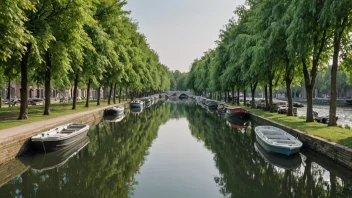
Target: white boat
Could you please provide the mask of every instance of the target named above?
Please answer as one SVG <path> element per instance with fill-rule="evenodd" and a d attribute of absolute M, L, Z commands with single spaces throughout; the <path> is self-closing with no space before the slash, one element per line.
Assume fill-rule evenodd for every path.
<path fill-rule="evenodd" d="M 115 107 L 111 107 L 104 110 L 104 116 L 112 116 L 116 115 L 123 114 L 125 109 L 123 106 L 117 106 Z"/>
<path fill-rule="evenodd" d="M 120 122 L 124 119 L 126 115 L 124 114 L 120 114 L 116 116 L 111 115 L 113 116 L 105 116 L 104 119 L 105 122 Z"/>
<path fill-rule="evenodd" d="M 31 137 L 31 140 L 34 145 L 36 149 L 41 150 L 45 152 L 49 152 L 57 150 L 69 145 L 81 139 L 87 135 L 89 129 L 89 125 L 83 124 L 75 124 L 69 123 L 49 130 L 41 133 L 35 136 Z"/>
<path fill-rule="evenodd" d="M 259 126 L 255 128 L 255 130 L 257 141 L 264 149 L 270 152 L 278 153 L 283 154 L 288 156 L 293 154 L 298 153 L 303 145 L 302 142 L 288 133 L 276 127 L 270 126 Z"/>
<path fill-rule="evenodd" d="M 135 100 L 131 102 L 131 108 L 143 108 L 144 104 L 144 102 L 140 100 Z"/>

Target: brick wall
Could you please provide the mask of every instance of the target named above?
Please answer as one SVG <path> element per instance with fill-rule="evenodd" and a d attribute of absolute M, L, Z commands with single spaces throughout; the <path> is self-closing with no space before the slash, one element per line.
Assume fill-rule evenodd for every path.
<path fill-rule="evenodd" d="M 255 115 L 251 114 L 251 119 L 259 124 L 264 125 L 269 125 L 274 126 L 280 128 L 294 136 L 298 138 L 302 142 L 305 147 L 309 148 L 322 155 L 327 157 L 332 160 L 348 168 L 348 169 L 352 169 L 352 149 L 344 146 L 337 143 L 331 142 L 316 136 L 308 134 L 299 130 L 290 128 L 286 126 L 271 120 Z"/>

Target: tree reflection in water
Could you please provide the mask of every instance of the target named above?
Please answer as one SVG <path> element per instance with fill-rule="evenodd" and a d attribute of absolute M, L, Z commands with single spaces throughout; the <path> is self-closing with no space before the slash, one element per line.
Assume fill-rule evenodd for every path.
<path fill-rule="evenodd" d="M 123 198 L 132 197 L 137 183 L 135 176 L 145 161 L 149 149 L 157 135 L 159 126 L 165 123 L 170 119 L 176 119 L 187 117 L 192 135 L 197 139 L 204 142 L 206 148 L 214 154 L 214 160 L 220 176 L 214 178 L 224 197 L 345 197 L 352 196 L 352 180 L 342 179 L 326 170 L 309 158 L 302 155 L 303 162 L 298 168 L 291 170 L 286 170 L 270 164 L 263 159 L 254 148 L 255 139 L 254 130 L 255 123 L 243 133 L 237 129 L 229 127 L 223 117 L 213 112 L 208 112 L 192 104 L 183 103 L 160 102 L 145 110 L 137 116 L 128 116 L 119 123 L 103 123 L 91 128 L 89 134 L 91 143 L 59 168 L 41 172 L 31 169 L 15 178 L 0 188 L 0 197 L 119 197 Z"/>

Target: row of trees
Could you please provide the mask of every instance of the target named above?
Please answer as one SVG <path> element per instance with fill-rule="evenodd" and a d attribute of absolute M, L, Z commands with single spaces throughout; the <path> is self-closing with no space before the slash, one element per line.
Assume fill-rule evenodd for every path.
<path fill-rule="evenodd" d="M 126 0 L 40 0 L 36 1 L 26 0 L 4 0 L 0 6 L 0 70 L 1 76 L 9 82 L 18 75 L 21 79 L 21 103 L 19 119 L 28 119 L 28 82 L 34 82 L 45 86 L 45 106 L 44 115 L 50 115 L 50 99 L 52 87 L 64 89 L 73 86 L 73 105 L 72 109 L 76 109 L 77 87 L 81 84 L 86 85 L 88 95 L 86 104 L 88 108 L 89 92 L 92 87 L 98 88 L 98 95 L 102 87 L 110 87 L 109 101 L 114 89 L 114 96 L 118 85 L 121 93 L 122 87 L 133 95 L 164 90 L 170 88 L 169 70 L 166 66 L 161 64 L 157 53 L 151 49 L 144 35 L 138 32 L 138 25 L 129 16 L 129 12 L 122 9 L 126 4 Z M 100 105 L 100 94 L 96 104 Z"/>
<path fill-rule="evenodd" d="M 268 99 L 267 106 L 273 112 L 272 97 L 273 88 L 286 87 L 289 107 L 288 115 L 292 117 L 292 105 L 291 88 L 293 84 L 299 84 L 303 79 L 307 98 L 307 122 L 313 122 L 313 109 L 312 98 L 318 71 L 325 70 L 332 61 L 330 80 L 330 125 L 336 125 L 337 74 L 338 68 L 348 71 L 351 60 L 351 34 L 352 0 L 314 0 L 310 1 L 300 0 L 247 0 L 246 5 L 240 6 L 235 10 L 238 20 L 231 19 L 222 31 L 216 48 L 206 52 L 203 57 L 194 61 L 187 79 L 187 86 L 197 92 L 233 92 L 235 88 L 239 94 L 242 89 L 245 95 L 247 88 L 252 92 L 252 106 L 254 106 L 254 94 L 258 86 L 263 88 Z"/>

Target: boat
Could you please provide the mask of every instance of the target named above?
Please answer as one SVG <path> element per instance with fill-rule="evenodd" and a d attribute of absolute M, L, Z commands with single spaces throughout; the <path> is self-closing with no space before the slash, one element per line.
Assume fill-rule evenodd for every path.
<path fill-rule="evenodd" d="M 219 103 L 215 101 L 209 101 L 207 104 L 208 108 L 211 109 L 217 109 L 218 107 L 218 105 Z"/>
<path fill-rule="evenodd" d="M 228 107 L 225 112 L 227 117 L 236 117 L 240 118 L 245 119 L 249 117 L 249 114 L 247 110 L 240 108 L 234 108 Z"/>
<path fill-rule="evenodd" d="M 223 111 L 225 109 L 226 105 L 225 103 L 222 103 L 218 104 L 217 108 L 219 111 Z"/>
<path fill-rule="evenodd" d="M 130 105 L 132 109 L 133 108 L 143 108 L 143 101 L 139 100 L 136 100 L 132 101 Z"/>
<path fill-rule="evenodd" d="M 103 118 L 105 122 L 120 122 L 124 119 L 126 115 L 124 114 L 120 114 L 118 115 L 106 116 Z"/>
<path fill-rule="evenodd" d="M 347 105 L 352 105 L 352 99 L 346 99 L 345 102 Z"/>
<path fill-rule="evenodd" d="M 257 126 L 255 129 L 256 137 L 257 141 L 263 148 L 269 152 L 278 153 L 283 154 L 289 156 L 298 153 L 303 145 L 302 142 L 288 133 L 276 127 L 270 126 Z"/>
<path fill-rule="evenodd" d="M 143 108 L 132 108 L 131 111 L 132 114 L 135 115 L 139 115 L 143 110 Z"/>
<path fill-rule="evenodd" d="M 313 114 L 314 120 L 318 122 L 319 123 L 328 124 L 329 122 L 329 117 L 327 116 L 319 116 L 317 112 L 313 111 Z M 338 117 L 336 117 L 336 122 L 338 119 Z"/>
<path fill-rule="evenodd" d="M 231 128 L 240 129 L 245 129 L 249 127 L 250 125 L 249 119 L 243 119 L 234 117 L 228 118 L 230 117 L 226 118 L 226 121 L 227 125 L 231 127 Z"/>
<path fill-rule="evenodd" d="M 255 150 L 256 150 L 261 157 L 268 163 L 274 166 L 285 169 L 286 170 L 293 170 L 297 168 L 301 165 L 302 161 L 302 159 L 300 155 L 296 155 L 290 156 L 290 157 L 278 154 L 265 151 L 265 149 L 257 142 L 255 142 L 254 145 Z"/>
<path fill-rule="evenodd" d="M 145 103 L 143 104 L 151 103 L 151 98 L 147 97 L 139 99 Z"/>
<path fill-rule="evenodd" d="M 120 106 L 115 106 L 117 107 L 112 107 L 105 109 L 103 115 L 106 116 L 117 116 L 115 115 L 123 114 L 125 109 L 124 107 Z"/>
<path fill-rule="evenodd" d="M 77 124 L 69 123 L 49 130 L 41 133 L 30 138 L 35 148 L 38 150 L 46 152 L 50 152 L 58 150 L 75 142 L 81 139 L 87 135 L 89 129 L 89 125 L 83 124 Z"/>
<path fill-rule="evenodd" d="M 287 114 L 288 110 L 288 106 L 284 105 L 280 105 L 282 106 L 279 106 L 277 110 L 278 114 Z"/>
<path fill-rule="evenodd" d="M 181 94 L 179 97 L 179 99 L 182 99 L 180 100 L 184 99 L 188 99 L 189 98 L 188 95 L 184 94 Z"/>
<path fill-rule="evenodd" d="M 39 171 L 44 171 L 53 169 L 58 168 L 65 164 L 67 162 L 84 148 L 90 143 L 90 140 L 88 136 L 85 136 L 74 144 L 72 144 L 64 148 L 54 152 L 43 154 L 36 154 L 35 156 L 31 156 L 26 160 L 31 167 L 31 168 L 36 170 Z"/>

